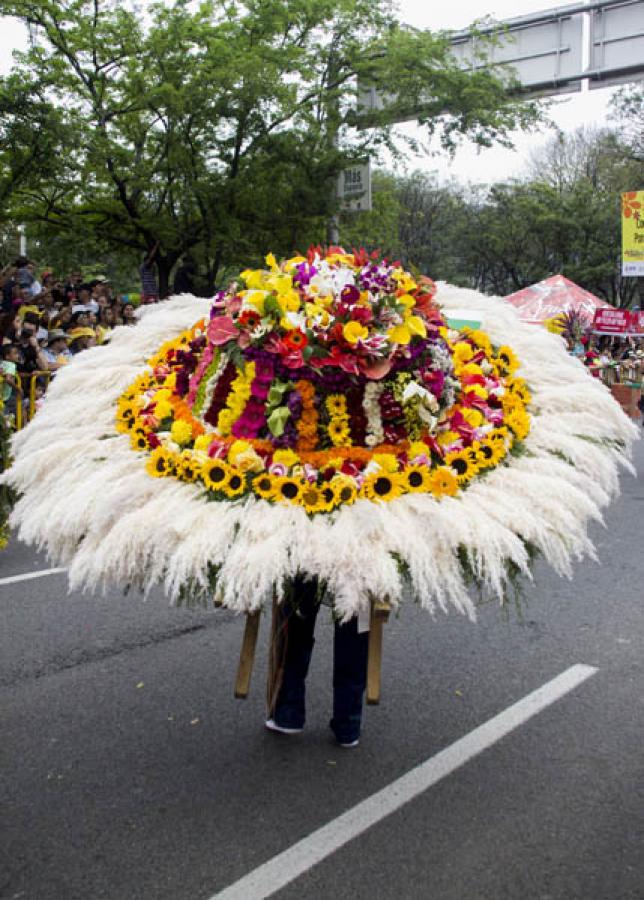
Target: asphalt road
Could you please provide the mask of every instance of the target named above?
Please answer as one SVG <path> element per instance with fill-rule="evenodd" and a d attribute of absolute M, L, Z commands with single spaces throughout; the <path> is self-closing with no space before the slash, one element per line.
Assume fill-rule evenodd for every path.
<path fill-rule="evenodd" d="M 335 747 L 329 733 L 331 623 L 321 615 L 316 652 L 309 681 L 309 718 L 305 734 L 286 739 L 263 730 L 266 622 L 249 700 L 235 702 L 231 691 L 244 621 L 228 613 L 169 609 L 162 597 L 68 595 L 64 574 L 0 585 L 0 897 L 15 900 L 205 900 L 453 743 L 577 662 L 599 669 L 590 679 L 276 893 L 279 900 L 332 898 L 538 900 L 641 900 L 644 894 L 644 442 L 635 448 L 639 478 L 623 477 L 623 497 L 608 511 L 606 529 L 594 528 L 601 563 L 580 565 L 570 583 L 539 566 L 535 585 L 527 590 L 521 613 L 485 606 L 476 626 L 455 616 L 434 620 L 410 606 L 386 627 L 382 705 L 366 710 L 362 745 L 351 751 Z M 14 543 L 0 557 L 0 579 L 49 567 L 43 557 Z"/>

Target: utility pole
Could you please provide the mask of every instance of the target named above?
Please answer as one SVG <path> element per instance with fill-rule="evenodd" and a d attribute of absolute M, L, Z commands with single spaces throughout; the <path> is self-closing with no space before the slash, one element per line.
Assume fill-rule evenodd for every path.
<path fill-rule="evenodd" d="M 335 158 L 339 144 L 339 132 L 341 120 L 339 91 L 335 88 L 328 89 L 335 84 L 339 71 L 338 57 L 336 48 L 340 35 L 334 34 L 331 43 L 329 54 L 327 85 L 329 96 L 326 102 L 326 114 L 327 144 L 330 156 Z M 338 245 L 340 240 L 339 215 L 337 208 L 338 197 L 337 184 L 337 177 L 329 178 L 329 189 L 336 205 L 336 210 L 330 217 L 327 223 L 327 244 L 332 245 Z"/>

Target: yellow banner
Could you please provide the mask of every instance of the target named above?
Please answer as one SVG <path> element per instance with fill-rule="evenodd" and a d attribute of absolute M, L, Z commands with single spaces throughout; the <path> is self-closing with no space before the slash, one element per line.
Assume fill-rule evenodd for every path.
<path fill-rule="evenodd" d="M 633 191 L 621 194 L 622 204 L 622 275 L 627 276 L 644 276 L 644 191 Z"/>

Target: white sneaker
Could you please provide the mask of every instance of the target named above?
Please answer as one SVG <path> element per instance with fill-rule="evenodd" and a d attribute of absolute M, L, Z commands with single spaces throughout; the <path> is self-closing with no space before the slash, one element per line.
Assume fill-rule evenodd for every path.
<path fill-rule="evenodd" d="M 280 733 L 290 735 L 299 733 L 303 731 L 303 728 L 291 728 L 280 726 L 272 718 L 265 721 L 265 727 L 269 730 Z"/>
<path fill-rule="evenodd" d="M 358 738 L 354 740 L 355 741 L 345 743 L 343 742 L 338 742 L 339 746 L 345 748 L 351 748 L 355 747 L 359 745 L 359 738 Z"/>

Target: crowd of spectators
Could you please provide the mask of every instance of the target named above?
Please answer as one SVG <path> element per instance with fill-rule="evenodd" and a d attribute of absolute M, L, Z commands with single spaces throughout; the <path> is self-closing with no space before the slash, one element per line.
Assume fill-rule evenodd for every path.
<path fill-rule="evenodd" d="M 80 271 L 75 271 L 60 279 L 51 271 L 38 272 L 34 263 L 25 257 L 21 257 L 0 273 L 0 370 L 2 374 L 2 398 L 5 417 L 16 417 L 18 403 L 28 415 L 30 399 L 36 406 L 40 404 L 49 379 L 76 354 L 88 348 L 108 341 L 111 330 L 118 325 L 132 325 L 136 324 L 135 306 L 128 295 L 118 295 L 109 281 L 104 276 L 86 280 Z M 144 299 L 149 302 L 159 297 L 149 296 Z"/>

